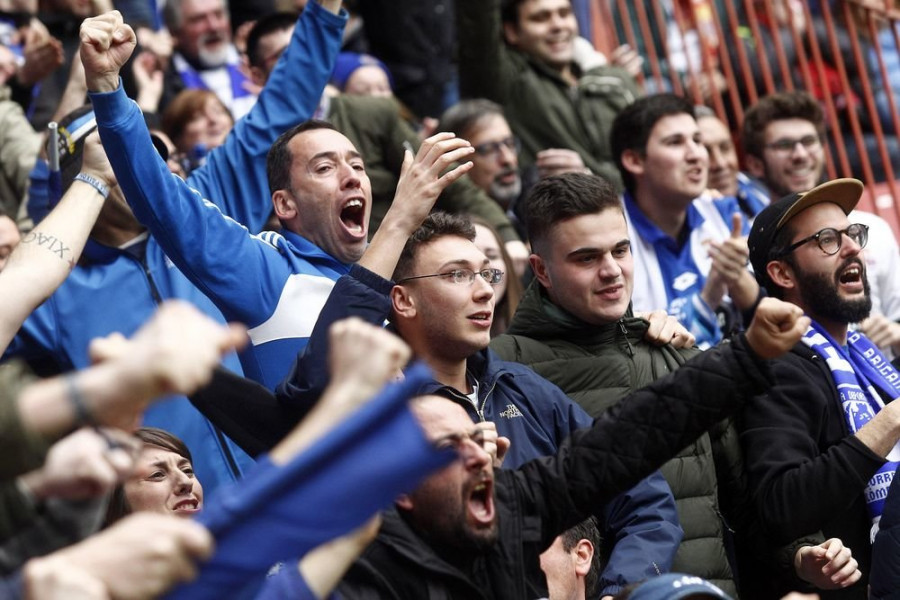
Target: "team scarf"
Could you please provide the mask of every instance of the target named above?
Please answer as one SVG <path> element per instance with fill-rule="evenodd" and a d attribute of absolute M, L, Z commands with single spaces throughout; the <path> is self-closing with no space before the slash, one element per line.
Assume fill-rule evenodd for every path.
<path fill-rule="evenodd" d="M 803 337 L 803 342 L 825 359 L 839 394 L 845 418 L 851 432 L 855 433 L 871 420 L 885 406 L 875 387 L 895 401 L 900 395 L 900 374 L 874 344 L 859 332 L 849 332 L 847 349 L 836 343 L 820 325 L 813 321 Z M 900 461 L 900 443 L 897 443 L 888 455 L 885 463 L 868 482 L 863 492 L 872 521 L 871 539 L 874 540 L 891 482 Z"/>
<path fill-rule="evenodd" d="M 176 53 L 173 57 L 174 64 L 186 87 L 190 89 L 202 89 L 209 90 L 209 87 L 202 78 L 200 73 L 190 65 L 184 57 Z M 239 66 L 231 61 L 229 56 L 229 61 L 223 66 L 227 71 L 229 77 L 232 96 L 232 102 L 240 98 L 253 95 L 253 93 L 247 89 L 246 84 L 248 80 L 247 76 L 240 70 Z"/>

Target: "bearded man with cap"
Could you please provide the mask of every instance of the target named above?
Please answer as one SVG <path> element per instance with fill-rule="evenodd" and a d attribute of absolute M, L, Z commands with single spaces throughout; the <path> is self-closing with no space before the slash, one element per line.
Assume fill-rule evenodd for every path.
<path fill-rule="evenodd" d="M 848 332 L 848 324 L 863 320 L 871 309 L 863 250 L 868 240 L 868 228 L 847 219 L 864 190 L 861 181 L 839 178 L 802 193 L 793 193 L 772 203 L 757 216 L 749 237 L 750 258 L 758 281 L 771 296 L 799 305 L 812 320 L 810 328 L 792 351 L 771 364 L 777 385 L 747 404 L 741 419 L 742 444 L 762 530 L 774 545 L 786 543 L 794 538 L 820 531 L 828 538 L 840 538 L 856 557 L 832 577 L 839 589 L 820 592 L 822 598 L 866 598 L 871 555 L 871 543 L 900 454 L 900 403 L 890 401 L 900 396 L 900 374 L 861 332 Z M 840 574 L 854 570 L 857 559 L 862 576 L 858 581 Z"/>

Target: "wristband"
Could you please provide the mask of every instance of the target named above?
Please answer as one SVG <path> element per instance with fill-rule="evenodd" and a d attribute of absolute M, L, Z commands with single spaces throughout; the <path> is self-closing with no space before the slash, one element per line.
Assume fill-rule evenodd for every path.
<path fill-rule="evenodd" d="M 85 402 L 85 398 L 78 387 L 75 381 L 76 377 L 73 373 L 65 376 L 65 380 L 69 402 L 74 413 L 76 426 L 86 425 L 97 426 L 97 423 Z"/>
<path fill-rule="evenodd" d="M 81 181 L 95 188 L 98 193 L 105 199 L 109 197 L 109 187 L 98 179 L 90 175 L 81 172 L 76 175 L 74 179 Z"/>

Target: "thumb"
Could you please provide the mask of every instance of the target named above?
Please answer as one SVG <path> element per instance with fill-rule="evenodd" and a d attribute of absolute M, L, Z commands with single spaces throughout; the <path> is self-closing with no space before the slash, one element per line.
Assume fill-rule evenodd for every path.
<path fill-rule="evenodd" d="M 742 237 L 743 231 L 743 219 L 741 213 L 737 212 L 732 214 L 732 222 L 731 239 L 737 239 Z"/>

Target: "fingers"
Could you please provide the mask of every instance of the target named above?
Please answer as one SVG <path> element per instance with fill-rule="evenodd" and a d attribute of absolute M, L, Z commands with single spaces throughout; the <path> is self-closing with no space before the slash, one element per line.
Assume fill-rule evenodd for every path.
<path fill-rule="evenodd" d="M 731 239 L 741 239 L 743 232 L 743 218 L 739 212 L 732 213 L 732 222 Z"/>

